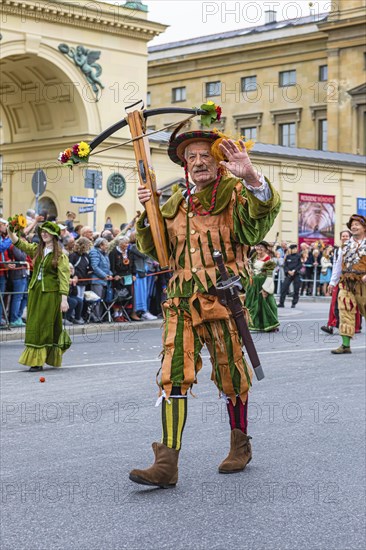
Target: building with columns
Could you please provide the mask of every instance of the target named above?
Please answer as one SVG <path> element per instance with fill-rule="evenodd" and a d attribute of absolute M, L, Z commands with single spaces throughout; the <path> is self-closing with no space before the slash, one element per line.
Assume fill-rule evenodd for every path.
<path fill-rule="evenodd" d="M 85 187 L 85 170 L 78 166 L 72 170 L 57 163 L 59 152 L 83 140 L 89 142 L 103 130 L 125 117 L 125 108 L 146 96 L 147 74 L 147 42 L 165 30 L 165 26 L 147 19 L 146 7 L 139 2 L 128 2 L 120 6 L 112 2 L 97 2 L 83 3 L 54 0 L 50 2 L 25 0 L 20 3 L 14 0 L 0 0 L 1 16 L 0 66 L 1 76 L 0 86 L 2 183 L 0 194 L 2 216 L 20 213 L 35 206 L 35 198 L 31 185 L 32 177 L 36 170 L 43 169 L 47 179 L 46 190 L 40 198 L 39 208 L 45 208 L 61 220 L 65 219 L 67 210 L 75 210 L 79 223 L 93 225 L 93 213 L 78 213 L 79 204 L 70 203 L 70 196 L 93 197 L 93 189 Z M 113 145 L 120 146 L 90 158 L 88 168 L 102 172 L 102 189 L 97 191 L 97 227 L 102 228 L 108 215 L 116 226 L 133 218 L 139 206 L 136 194 L 137 176 L 132 145 L 123 145 L 131 135 L 125 128 L 109 139 L 100 149 Z M 156 143 L 158 161 L 163 154 Z"/>
<path fill-rule="evenodd" d="M 266 12 L 266 24 L 157 46 L 149 47 L 149 101 L 154 108 L 161 105 L 192 106 L 211 100 L 223 107 L 221 128 L 230 133 L 241 133 L 262 143 L 355 154 L 366 155 L 365 124 L 366 117 L 365 76 L 366 62 L 365 29 L 366 17 L 365 0 L 340 0 L 331 4 L 332 11 L 285 21 L 276 21 L 276 14 L 272 9 Z M 169 123 L 171 119 L 165 115 L 159 123 Z"/>

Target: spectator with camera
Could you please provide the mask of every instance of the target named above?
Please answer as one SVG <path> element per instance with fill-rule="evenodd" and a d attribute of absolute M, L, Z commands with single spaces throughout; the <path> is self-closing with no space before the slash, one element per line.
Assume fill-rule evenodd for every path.
<path fill-rule="evenodd" d="M 136 268 L 134 260 L 129 249 L 129 238 L 125 236 L 121 236 L 116 238 L 114 242 L 115 246 L 110 251 L 109 256 L 111 269 L 114 279 L 113 287 L 115 293 L 120 295 L 121 299 L 125 299 L 129 296 L 133 297 L 133 288 L 136 272 Z M 114 314 L 114 320 L 118 322 L 122 322 L 125 320 L 117 302 Z M 129 316 L 133 321 L 140 321 L 140 319 L 134 310 L 133 305 L 131 300 Z"/>

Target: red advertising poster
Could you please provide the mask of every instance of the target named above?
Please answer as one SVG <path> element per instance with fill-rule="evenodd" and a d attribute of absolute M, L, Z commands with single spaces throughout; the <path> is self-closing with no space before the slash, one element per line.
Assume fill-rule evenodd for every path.
<path fill-rule="evenodd" d="M 335 213 L 335 196 L 301 193 L 299 193 L 299 220 L 298 225 L 299 241 L 299 245 L 303 242 L 310 244 L 316 241 L 321 241 L 326 245 L 334 245 Z"/>

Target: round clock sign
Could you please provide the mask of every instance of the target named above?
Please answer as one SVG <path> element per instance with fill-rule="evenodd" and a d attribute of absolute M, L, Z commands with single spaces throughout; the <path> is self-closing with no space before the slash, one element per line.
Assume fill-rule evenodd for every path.
<path fill-rule="evenodd" d="M 107 181 L 107 187 L 109 194 L 115 198 L 120 198 L 125 193 L 126 189 L 126 181 L 125 179 L 122 175 L 118 173 L 113 173 L 115 174 L 110 175 Z"/>

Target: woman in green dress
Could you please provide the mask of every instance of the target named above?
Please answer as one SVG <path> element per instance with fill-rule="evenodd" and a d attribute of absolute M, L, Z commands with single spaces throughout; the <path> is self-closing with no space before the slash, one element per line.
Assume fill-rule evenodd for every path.
<path fill-rule="evenodd" d="M 25 349 L 19 359 L 19 363 L 30 366 L 29 371 L 34 372 L 43 370 L 44 363 L 56 367 L 61 367 L 63 351 L 58 342 L 62 331 L 62 313 L 68 310 L 67 295 L 68 297 L 70 273 L 68 257 L 63 253 L 59 242 L 60 228 L 56 223 L 48 221 L 39 226 L 38 231 L 40 238 L 39 244 L 27 242 L 8 230 L 9 236 L 15 246 L 29 255 L 33 260 L 33 273 L 29 284 L 29 288 L 25 337 Z"/>
<path fill-rule="evenodd" d="M 246 300 L 245 304 L 250 314 L 251 319 L 249 325 L 250 330 L 255 331 L 263 331 L 265 332 L 276 331 L 279 325 L 277 309 L 277 305 L 274 296 L 274 292 L 273 271 L 277 264 L 271 259 L 269 244 L 265 241 L 261 241 L 255 248 L 255 252 L 251 258 L 251 263 L 253 274 L 252 280 L 246 289 Z"/>

